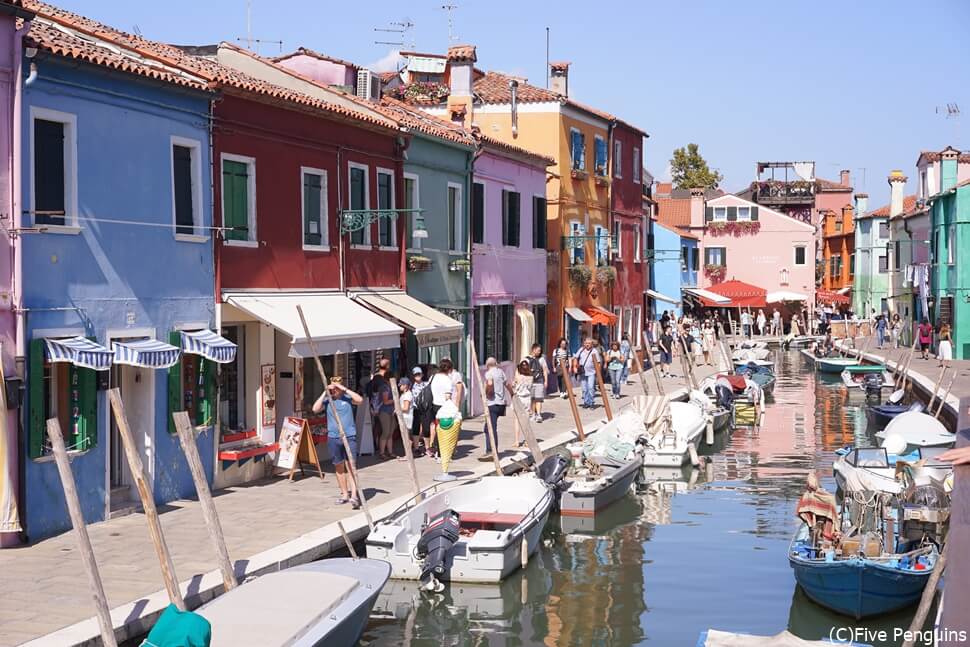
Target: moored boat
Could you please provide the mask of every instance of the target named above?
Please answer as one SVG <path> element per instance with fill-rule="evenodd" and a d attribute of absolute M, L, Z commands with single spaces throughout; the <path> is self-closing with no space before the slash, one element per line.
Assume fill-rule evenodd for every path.
<path fill-rule="evenodd" d="M 826 373 L 837 374 L 841 374 L 847 367 L 859 365 L 859 361 L 855 359 L 844 357 L 821 357 L 816 359 L 816 366 L 819 371 Z"/>
<path fill-rule="evenodd" d="M 916 402 L 909 404 L 898 404 L 888 402 L 880 404 L 871 404 L 867 406 L 867 413 L 873 420 L 877 424 L 885 425 L 897 416 L 908 411 L 916 411 L 920 412 L 924 409 L 922 403 Z"/>
<path fill-rule="evenodd" d="M 858 365 L 848 366 L 842 371 L 841 376 L 844 384 L 851 388 L 859 388 L 867 391 L 878 390 L 882 388 L 890 388 L 894 387 L 892 374 L 887 371 L 885 366 L 880 364 L 873 365 L 859 364 Z"/>
<path fill-rule="evenodd" d="M 773 371 L 765 366 L 759 365 L 752 362 L 749 362 L 736 367 L 735 374 L 745 376 L 756 384 L 765 395 L 772 395 L 776 382 L 776 378 Z"/>
<path fill-rule="evenodd" d="M 829 640 L 821 641 L 813 641 L 801 639 L 787 630 L 772 636 L 762 636 L 742 633 L 728 632 L 710 629 L 700 634 L 696 647 L 830 647 L 834 644 Z M 840 642 L 836 643 L 845 647 L 870 647 L 869 645 L 853 642 Z"/>
<path fill-rule="evenodd" d="M 688 402 L 669 402 L 666 397 L 651 397 L 639 396 L 633 405 L 644 424 L 644 431 L 640 441 L 643 446 L 643 465 L 648 466 L 667 466 L 676 467 L 682 465 L 691 459 L 704 432 L 706 425 L 706 418 L 704 412 L 698 405 Z"/>
<path fill-rule="evenodd" d="M 895 416 L 885 428 L 874 435 L 882 441 L 892 434 L 902 437 L 909 447 L 923 447 L 948 446 L 954 443 L 956 439 L 956 434 L 952 433 L 936 418 L 920 411 L 906 411 Z"/>
<path fill-rule="evenodd" d="M 946 450 L 939 448 L 920 448 L 907 454 L 892 453 L 885 447 L 855 448 L 846 447 L 836 451 L 837 457 L 833 464 L 833 472 L 838 487 L 844 492 L 878 492 L 890 494 L 899 494 L 912 485 L 922 486 L 944 481 L 952 471 L 952 465 L 935 461 L 935 456 Z"/>

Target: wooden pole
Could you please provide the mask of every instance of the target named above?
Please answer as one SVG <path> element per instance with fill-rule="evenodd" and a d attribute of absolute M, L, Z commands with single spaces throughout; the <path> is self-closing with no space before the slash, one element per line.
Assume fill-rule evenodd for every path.
<path fill-rule="evenodd" d="M 640 380 L 643 393 L 645 396 L 649 396 L 649 391 L 643 365 L 635 349 L 632 351 L 632 357 Z"/>
<path fill-rule="evenodd" d="M 650 362 L 653 375 L 657 384 L 659 394 L 664 395 L 665 393 L 658 369 L 653 357 L 652 350 L 648 338 L 645 332 L 641 335 L 643 336 L 645 350 L 650 356 Z"/>
<path fill-rule="evenodd" d="M 681 344 L 684 350 L 686 360 L 687 376 L 687 387 L 696 389 L 698 388 L 698 384 L 693 367 L 693 358 L 692 354 L 689 350 L 685 338 L 681 335 Z"/>
<path fill-rule="evenodd" d="M 374 530 L 374 524 L 367 501 L 359 480 L 359 476 L 356 464 L 356 459 L 351 449 L 344 430 L 343 423 L 339 415 L 335 415 L 339 435 L 347 455 L 348 474 L 353 483 L 364 512 L 370 531 Z M 324 387 L 324 392 L 326 396 L 324 403 L 324 412 L 331 400 L 328 386 L 329 384 L 326 374 L 309 330 L 301 304 L 296 306 L 309 347 L 315 361 L 315 365 Z"/>
<path fill-rule="evenodd" d="M 596 379 L 608 421 L 612 421 L 613 417 L 611 406 L 609 400 L 609 395 L 606 390 L 602 376 L 601 365 L 599 361 L 594 354 L 593 358 L 594 366 L 596 373 Z"/>
<path fill-rule="evenodd" d="M 350 539 L 343 526 L 341 520 L 336 523 L 347 548 L 352 558 L 356 560 L 358 556 L 354 547 Z"/>
<path fill-rule="evenodd" d="M 944 359 L 942 369 L 937 380 L 934 384 L 931 394 L 931 398 L 927 406 L 927 412 L 931 411 L 939 390 L 942 385 L 942 381 L 948 369 L 948 362 Z"/>
<path fill-rule="evenodd" d="M 53 453 L 64 492 L 66 502 L 78 545 L 79 552 L 88 578 L 91 593 L 97 616 L 103 644 L 107 647 L 117 647 L 114 630 L 106 597 L 78 496 L 74 479 L 61 431 L 58 419 L 52 418 L 47 420 L 47 432 L 50 439 Z"/>
<path fill-rule="evenodd" d="M 567 394 L 567 398 L 570 404 L 571 411 L 576 425 L 576 429 L 580 440 L 585 440 L 585 436 L 581 417 L 578 408 L 572 383 L 572 379 L 569 373 L 566 359 L 560 359 L 560 369 L 563 375 L 563 379 Z"/>
<path fill-rule="evenodd" d="M 947 559 L 947 549 L 950 544 L 946 544 L 940 557 L 924 588 L 918 608 L 909 627 L 907 634 L 907 639 L 903 642 L 903 647 L 914 647 L 916 638 L 921 630 L 928 614 L 930 608 L 934 599 L 939 580 L 945 568 Z"/>
<path fill-rule="evenodd" d="M 916 346 L 918 342 L 918 335 L 915 341 L 909 358 L 907 362 L 906 369 L 905 373 L 903 377 L 902 387 L 900 388 L 906 389 L 910 381 L 909 376 L 912 362 L 914 359 Z"/>
<path fill-rule="evenodd" d="M 906 359 L 903 363 L 902 369 L 897 369 L 899 380 L 895 388 L 905 388 L 905 383 L 911 362 L 914 356 L 916 347 L 918 343 L 918 336 L 914 334 L 913 342 L 911 346 L 910 351 Z"/>
<path fill-rule="evenodd" d="M 223 578 L 224 587 L 226 591 L 236 587 L 238 583 L 234 573 L 233 566 L 228 554 L 227 547 L 223 532 L 205 474 L 196 443 L 195 432 L 187 412 L 181 411 L 172 413 L 175 426 L 190 469 L 202 510 L 205 523 L 217 553 L 217 558 Z"/>
<path fill-rule="evenodd" d="M 500 476 L 504 476 L 501 466 L 497 450 L 497 434 L 488 411 L 488 407 L 484 373 L 480 372 L 477 351 L 474 342 L 469 336 L 467 343 L 472 364 L 477 378 L 478 388 L 483 408 L 483 413 L 485 420 L 485 424 L 483 430 L 487 438 L 491 438 L 491 452 L 496 475 Z"/>
<path fill-rule="evenodd" d="M 506 382 L 506 388 L 511 398 L 511 403 L 513 412 L 528 445 L 534 461 L 537 465 L 543 460 L 544 456 L 532 429 L 527 412 L 516 396 L 510 384 Z"/>
<path fill-rule="evenodd" d="M 130 470 L 142 503 L 151 538 L 155 548 L 164 582 L 171 602 L 181 610 L 187 610 L 179 586 L 173 562 L 165 541 L 154 500 L 152 489 L 145 475 L 144 467 L 128 421 L 119 388 L 108 389 L 108 396 Z"/>
<path fill-rule="evenodd" d="M 954 382 L 959 374 L 959 370 L 955 370 L 951 376 L 951 378 L 945 391 L 941 398 L 934 417 L 938 419 L 945 403 L 949 395 Z"/>
<path fill-rule="evenodd" d="M 418 501 L 422 501 L 421 491 L 415 461 L 411 444 L 410 431 L 406 425 L 396 378 L 390 376 L 389 381 L 392 392 L 392 396 L 401 437 L 409 468 L 409 473 L 413 491 Z M 412 416 L 413 414 L 413 400 L 412 402 Z"/>

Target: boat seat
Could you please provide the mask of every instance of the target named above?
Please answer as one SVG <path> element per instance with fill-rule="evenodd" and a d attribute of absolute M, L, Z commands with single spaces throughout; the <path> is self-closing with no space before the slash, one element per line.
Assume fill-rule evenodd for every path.
<path fill-rule="evenodd" d="M 460 522 L 461 526 L 477 526 L 483 529 L 506 528 L 515 526 L 522 522 L 526 515 L 511 513 L 487 512 L 459 512 Z"/>

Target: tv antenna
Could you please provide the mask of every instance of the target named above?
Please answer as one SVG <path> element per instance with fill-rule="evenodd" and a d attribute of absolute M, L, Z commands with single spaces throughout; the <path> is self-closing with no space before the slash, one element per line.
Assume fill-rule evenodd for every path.
<path fill-rule="evenodd" d="M 953 120 L 954 132 L 954 145 L 959 147 L 959 120 L 961 113 L 958 105 L 954 102 L 949 102 L 944 106 L 937 106 L 935 109 L 936 114 L 944 114 L 946 120 Z"/>
<path fill-rule="evenodd" d="M 234 40 L 238 42 L 245 43 L 245 48 L 258 54 L 258 46 L 265 43 L 278 45 L 281 54 L 282 54 L 283 44 L 283 40 L 266 40 L 252 37 L 252 29 L 251 12 L 252 4 L 251 0 L 247 0 L 246 5 L 246 38 L 238 37 Z M 254 43 L 256 46 L 254 49 Z"/>
<path fill-rule="evenodd" d="M 455 4 L 445 4 L 440 6 L 440 9 L 446 11 L 448 16 L 448 39 L 449 43 L 456 41 L 458 38 L 454 33 L 454 22 L 453 13 L 455 9 L 459 8 L 459 5 Z"/>
<path fill-rule="evenodd" d="M 374 32 L 380 32 L 392 34 L 398 34 L 398 40 L 390 41 L 375 40 L 373 44 L 397 46 L 400 49 L 408 48 L 412 50 L 416 49 L 412 31 L 416 24 L 406 17 L 399 21 L 390 22 L 388 27 L 380 28 L 374 28 Z M 394 38 L 389 35 L 388 38 Z"/>

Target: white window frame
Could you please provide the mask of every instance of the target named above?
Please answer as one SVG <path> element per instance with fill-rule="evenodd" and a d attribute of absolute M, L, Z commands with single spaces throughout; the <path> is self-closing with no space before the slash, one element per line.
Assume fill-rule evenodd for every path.
<path fill-rule="evenodd" d="M 751 210 L 750 206 L 737 206 L 737 221 L 751 221 Z M 742 218 L 742 211 L 743 210 L 744 215 Z"/>
<path fill-rule="evenodd" d="M 446 241 L 449 252 L 461 253 L 465 253 L 462 242 L 464 233 L 462 227 L 463 220 L 462 216 L 463 202 L 463 184 L 454 182 L 448 182 L 446 192 L 446 214 L 449 230 L 451 226 L 451 214 L 447 212 L 449 206 L 448 195 L 453 187 L 457 190 L 456 199 L 456 206 L 457 216 L 454 221 L 456 225 L 455 239 L 460 248 L 452 249 L 450 245 L 450 240 Z"/>
<path fill-rule="evenodd" d="M 642 227 L 641 223 L 635 223 L 634 228 L 634 235 L 635 239 L 634 244 L 634 262 L 638 264 L 642 262 Z"/>
<path fill-rule="evenodd" d="M 585 172 L 587 169 L 587 160 L 585 154 L 585 136 L 583 132 L 575 127 L 570 127 L 570 169 Z M 579 168 L 576 168 L 575 164 L 574 133 L 579 135 L 582 141 L 581 162 Z M 594 150 L 594 166 L 595 164 L 595 148 Z"/>
<path fill-rule="evenodd" d="M 616 139 L 614 142 L 614 149 L 613 153 L 614 159 L 613 161 L 614 177 L 618 179 L 622 179 L 622 141 Z"/>
<path fill-rule="evenodd" d="M 300 231 L 301 243 L 303 251 L 324 252 L 331 252 L 329 237 L 329 211 L 328 196 L 329 188 L 327 171 L 322 169 L 300 166 L 300 189 L 301 203 L 300 218 L 301 224 Z M 304 176 L 308 174 L 321 176 L 321 212 L 320 216 L 321 240 L 320 245 L 313 245 L 305 243 L 305 236 L 303 219 L 305 212 L 305 193 L 303 189 Z"/>
<path fill-rule="evenodd" d="M 252 157 L 223 152 L 220 156 L 219 170 L 222 217 L 222 224 L 225 225 L 225 195 L 223 165 L 224 161 L 232 161 L 246 164 L 248 169 L 247 196 L 247 212 L 248 238 L 244 240 L 237 240 L 223 239 L 223 245 L 255 248 L 259 246 L 256 227 L 257 223 L 256 200 L 256 159 Z"/>
<path fill-rule="evenodd" d="M 633 182 L 637 184 L 641 184 L 641 169 L 642 165 L 641 154 L 641 149 L 638 147 L 633 147 Z"/>
<path fill-rule="evenodd" d="M 640 305 L 633 305 L 633 319 L 632 324 L 633 330 L 631 336 L 631 347 L 640 347 L 642 336 L 642 309 Z"/>
<path fill-rule="evenodd" d="M 712 265 L 725 266 L 724 261 L 724 254 L 725 246 L 707 246 L 705 250 L 719 250 L 719 262 L 717 263 L 713 262 L 713 260 L 709 263 L 705 261 L 705 265 L 709 264 Z M 705 251 L 705 259 L 709 259 L 714 255 Z"/>
<path fill-rule="evenodd" d="M 420 211 L 408 214 L 410 226 L 408 229 L 409 240 L 404 242 L 406 249 L 410 251 L 420 251 L 422 248 L 422 239 L 413 237 L 415 219 L 420 215 Z M 407 180 L 413 181 L 414 191 L 412 209 L 420 209 L 420 182 L 419 175 L 412 173 L 406 172 L 402 175 L 405 181 L 404 190 L 407 191 Z M 407 197 L 405 194 L 405 205 L 407 202 Z"/>
<path fill-rule="evenodd" d="M 198 140 L 172 135 L 169 146 L 171 183 L 173 235 L 176 241 L 202 243 L 209 241 L 209 235 L 196 233 L 190 234 L 177 233 L 174 166 L 174 147 L 179 146 L 191 149 L 191 172 L 192 184 L 191 188 L 193 209 L 193 231 L 203 231 L 202 191 L 201 150 L 201 142 Z"/>
<path fill-rule="evenodd" d="M 623 330 L 623 308 L 620 306 L 613 306 L 613 312 L 617 319 L 615 338 L 617 341 L 621 338 Z"/>
<path fill-rule="evenodd" d="M 600 177 L 608 178 L 610 171 L 610 153 L 606 139 L 597 134 L 594 137 L 593 166 L 593 174 Z M 603 146 L 606 150 L 606 157 L 604 160 L 604 167 L 602 175 L 599 174 L 596 169 L 597 157 L 597 152 L 599 148 L 598 142 L 602 142 Z"/>
<path fill-rule="evenodd" d="M 390 177 L 391 202 L 390 209 L 396 209 L 396 197 L 395 174 L 393 170 L 385 167 L 376 167 L 377 182 L 376 187 L 377 193 L 375 194 L 378 201 L 378 209 L 381 208 L 379 203 L 380 199 L 380 175 L 384 174 Z M 398 250 L 397 238 L 397 218 L 391 219 L 391 227 L 392 245 L 388 246 L 379 246 L 379 250 L 390 251 L 394 251 Z M 378 244 L 380 243 L 380 220 L 378 220 Z"/>
<path fill-rule="evenodd" d="M 43 227 L 48 233 L 71 234 L 79 234 L 81 229 L 78 223 L 78 164 L 77 141 L 77 118 L 75 114 L 34 106 L 30 106 L 30 152 L 29 169 L 30 185 L 30 205 L 32 212 L 31 222 L 39 227 Z M 34 212 L 36 203 L 35 194 L 34 156 L 36 151 L 34 139 L 35 119 L 62 123 L 65 127 L 64 144 L 64 199 L 65 225 L 38 224 L 34 223 L 36 216 Z"/>
<path fill-rule="evenodd" d="M 610 248 L 614 255 L 615 260 L 622 260 L 622 221 L 615 218 L 611 224 L 611 229 L 610 233 L 611 237 L 611 243 Z M 616 229 L 615 235 L 612 229 L 612 227 Z"/>
<path fill-rule="evenodd" d="M 576 220 L 571 220 L 569 223 L 569 236 L 574 237 L 585 236 L 585 226 L 583 222 Z M 576 254 L 577 248 L 571 244 L 569 249 L 570 265 L 576 265 Z M 583 240 L 583 263 L 586 264 L 585 251 L 585 240 Z"/>
<path fill-rule="evenodd" d="M 347 168 L 347 199 L 348 209 L 351 209 L 351 191 L 352 184 L 351 173 L 352 169 L 364 170 L 364 210 L 370 210 L 370 205 L 369 166 L 361 163 L 348 161 Z M 350 243 L 351 249 L 368 249 L 372 248 L 371 235 L 372 222 L 364 228 L 363 243 Z M 348 233 L 348 240 L 350 240 L 350 234 Z"/>
<path fill-rule="evenodd" d="M 795 244 L 793 247 L 793 266 L 798 267 L 804 267 L 808 265 L 808 246 L 805 244 Z M 797 263 L 797 250 L 801 247 L 804 251 L 804 263 Z"/>
<path fill-rule="evenodd" d="M 718 222 L 727 222 L 727 207 L 723 206 L 720 207 L 716 206 L 713 209 L 713 221 Z"/>

